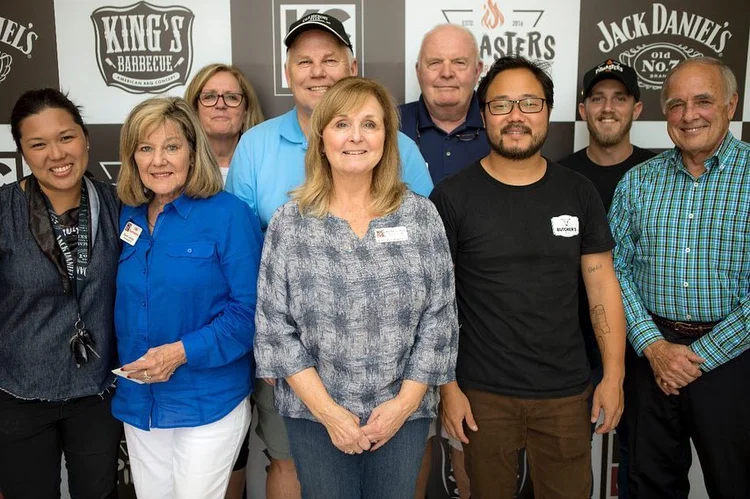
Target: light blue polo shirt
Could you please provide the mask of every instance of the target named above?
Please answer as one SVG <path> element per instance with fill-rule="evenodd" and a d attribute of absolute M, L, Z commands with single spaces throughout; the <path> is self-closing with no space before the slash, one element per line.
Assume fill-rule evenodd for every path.
<path fill-rule="evenodd" d="M 243 199 L 259 215 L 263 232 L 277 208 L 289 200 L 289 192 L 303 183 L 305 177 L 304 159 L 308 144 L 299 123 L 295 107 L 285 114 L 257 125 L 243 134 L 232 159 L 225 189 Z M 404 181 L 412 191 L 426 197 L 432 192 L 433 184 L 424 159 L 414 142 L 400 131 L 398 137 L 398 144 L 402 165 L 402 176 Z"/>

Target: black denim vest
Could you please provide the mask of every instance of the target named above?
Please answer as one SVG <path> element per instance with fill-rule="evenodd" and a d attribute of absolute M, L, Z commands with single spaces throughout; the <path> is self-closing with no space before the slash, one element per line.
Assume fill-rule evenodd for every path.
<path fill-rule="evenodd" d="M 0 187 L 0 389 L 18 398 L 57 401 L 103 393 L 113 382 L 115 376 L 109 371 L 117 366 L 114 327 L 115 282 L 120 248 L 118 229 L 120 204 L 111 185 L 93 181 L 100 204 L 96 239 L 92 248 L 86 283 L 81 299 L 82 316 L 96 344 L 96 351 L 102 358 L 90 354 L 88 362 L 77 368 L 69 347 L 69 339 L 73 333 L 77 314 L 76 298 L 73 292 L 65 293 L 56 267 L 41 251 L 30 232 L 26 194 L 17 183 Z"/>

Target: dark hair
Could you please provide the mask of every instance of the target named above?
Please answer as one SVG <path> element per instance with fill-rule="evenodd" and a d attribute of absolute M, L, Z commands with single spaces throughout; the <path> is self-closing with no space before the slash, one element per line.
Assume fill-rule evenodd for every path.
<path fill-rule="evenodd" d="M 499 58 L 494 62 L 480 82 L 477 91 L 479 103 L 483 111 L 486 101 L 488 88 L 496 76 L 498 76 L 501 72 L 512 69 L 525 69 L 531 72 L 536 78 L 542 86 L 545 100 L 548 110 L 552 110 L 554 103 L 554 85 L 548 73 L 549 64 L 530 60 L 521 56 L 513 55 Z"/>
<path fill-rule="evenodd" d="M 75 105 L 68 97 L 57 89 L 48 88 L 25 91 L 18 99 L 15 104 L 11 113 L 10 123 L 12 136 L 18 151 L 21 152 L 21 134 L 20 127 L 23 120 L 31 116 L 39 113 L 49 108 L 58 108 L 68 112 L 71 116 L 74 122 L 82 128 L 84 134 L 88 139 L 89 133 L 83 121 L 80 111 L 80 107 Z"/>

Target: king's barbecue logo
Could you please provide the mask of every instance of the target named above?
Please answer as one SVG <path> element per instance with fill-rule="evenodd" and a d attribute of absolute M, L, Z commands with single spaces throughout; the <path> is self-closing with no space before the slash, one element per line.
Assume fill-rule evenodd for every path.
<path fill-rule="evenodd" d="M 102 77 L 108 86 L 114 86 L 133 94 L 150 93 L 162 93 L 174 87 L 187 83 L 193 60 L 192 28 L 195 16 L 191 10 L 181 6 L 160 7 L 143 1 L 126 7 L 113 7 L 107 6 L 96 9 L 91 15 L 96 37 L 96 50 L 98 67 Z"/>

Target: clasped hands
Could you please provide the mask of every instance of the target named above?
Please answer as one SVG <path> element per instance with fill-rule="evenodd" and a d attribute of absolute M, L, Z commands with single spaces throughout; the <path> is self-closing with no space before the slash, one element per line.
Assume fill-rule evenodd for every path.
<path fill-rule="evenodd" d="M 341 451 L 348 454 L 360 454 L 366 450 L 374 451 L 386 444 L 398 431 L 412 412 L 400 399 L 396 397 L 383 403 L 375 408 L 364 426 L 360 426 L 360 419 L 355 415 L 340 405 L 334 404 L 320 416 L 320 420 L 327 430 L 333 444 Z"/>
<path fill-rule="evenodd" d="M 655 342 L 646 347 L 643 351 L 649 362 L 657 384 L 661 391 L 667 395 L 679 395 L 679 390 L 702 375 L 700 365 L 706 361 L 687 346 L 673 343 L 662 339 Z"/>

